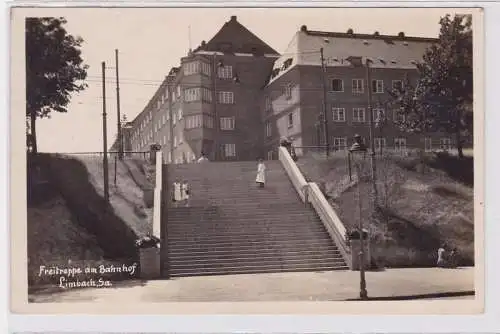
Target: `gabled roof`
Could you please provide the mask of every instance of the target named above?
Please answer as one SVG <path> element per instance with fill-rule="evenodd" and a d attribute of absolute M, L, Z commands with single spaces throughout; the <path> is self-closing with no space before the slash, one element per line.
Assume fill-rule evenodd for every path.
<path fill-rule="evenodd" d="M 352 65 L 346 58 L 351 57 L 363 57 L 372 60 L 371 67 L 378 68 L 416 69 L 416 62 L 421 61 L 426 49 L 439 39 L 432 38 L 406 37 L 403 32 L 396 36 L 390 35 L 380 35 L 377 31 L 374 35 L 364 34 L 355 34 L 351 30 L 346 33 L 313 31 L 309 31 L 306 26 L 302 26 L 301 30 L 295 34 L 287 49 L 274 64 L 272 77 L 270 83 L 296 65 L 321 66 L 321 58 L 320 51 L 322 47 L 326 66 L 346 67 Z"/>
<path fill-rule="evenodd" d="M 230 21 L 226 22 L 210 41 L 202 43 L 194 52 L 202 50 L 203 51 L 213 51 L 236 53 L 245 53 L 249 54 L 254 53 L 278 55 L 280 54 L 269 46 L 240 23 L 237 20 L 237 16 L 231 16 Z"/>

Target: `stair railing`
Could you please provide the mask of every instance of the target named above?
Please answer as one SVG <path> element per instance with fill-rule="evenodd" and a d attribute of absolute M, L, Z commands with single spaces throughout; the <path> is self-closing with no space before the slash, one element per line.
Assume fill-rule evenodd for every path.
<path fill-rule="evenodd" d="M 350 249 L 348 245 L 346 229 L 339 217 L 326 199 L 319 187 L 315 182 L 307 182 L 286 148 L 280 145 L 279 150 L 279 159 L 301 199 L 305 204 L 310 203 L 318 215 L 332 239 L 337 246 L 349 268 L 352 268 Z"/>

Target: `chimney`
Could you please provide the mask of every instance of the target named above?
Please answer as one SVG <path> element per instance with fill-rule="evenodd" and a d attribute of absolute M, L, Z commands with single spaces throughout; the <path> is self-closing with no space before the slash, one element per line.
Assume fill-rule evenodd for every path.
<path fill-rule="evenodd" d="M 233 15 L 232 17 L 231 15 L 231 20 L 229 21 L 233 22 L 236 22 L 237 20 L 237 16 Z"/>

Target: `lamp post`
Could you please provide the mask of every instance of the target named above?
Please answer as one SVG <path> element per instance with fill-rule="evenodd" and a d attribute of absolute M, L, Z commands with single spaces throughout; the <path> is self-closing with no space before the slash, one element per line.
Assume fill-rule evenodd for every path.
<path fill-rule="evenodd" d="M 361 174 L 361 168 L 365 161 L 366 157 L 367 148 L 363 143 L 360 135 L 356 134 L 354 138 L 354 143 L 349 150 L 349 156 L 352 157 L 354 163 L 356 167 L 357 174 L 358 180 L 357 190 L 358 202 L 358 224 L 360 248 L 359 257 L 360 279 L 360 299 L 367 299 L 366 281 L 365 276 L 365 256 L 364 233 L 362 213 L 361 192 L 360 188 L 360 184 L 362 179 Z"/>

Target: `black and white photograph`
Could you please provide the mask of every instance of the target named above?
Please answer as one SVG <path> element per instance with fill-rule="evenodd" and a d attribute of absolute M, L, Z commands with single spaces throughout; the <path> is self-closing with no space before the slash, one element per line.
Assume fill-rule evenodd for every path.
<path fill-rule="evenodd" d="M 482 63 L 482 10 L 475 8 L 203 8 L 12 7 L 11 12 L 11 153 L 12 189 L 11 245 L 12 259 L 12 296 L 14 309 L 61 313 L 71 310 L 97 310 L 97 305 L 107 305 L 110 313 L 167 303 L 175 310 L 196 303 L 253 303 L 257 313 L 269 302 L 308 303 L 305 312 L 337 312 L 327 304 L 333 301 L 342 312 L 396 313 L 411 304 L 416 313 L 481 313 L 484 307 L 483 192 L 483 126 Z M 285 310 L 275 304 L 273 312 Z"/>

